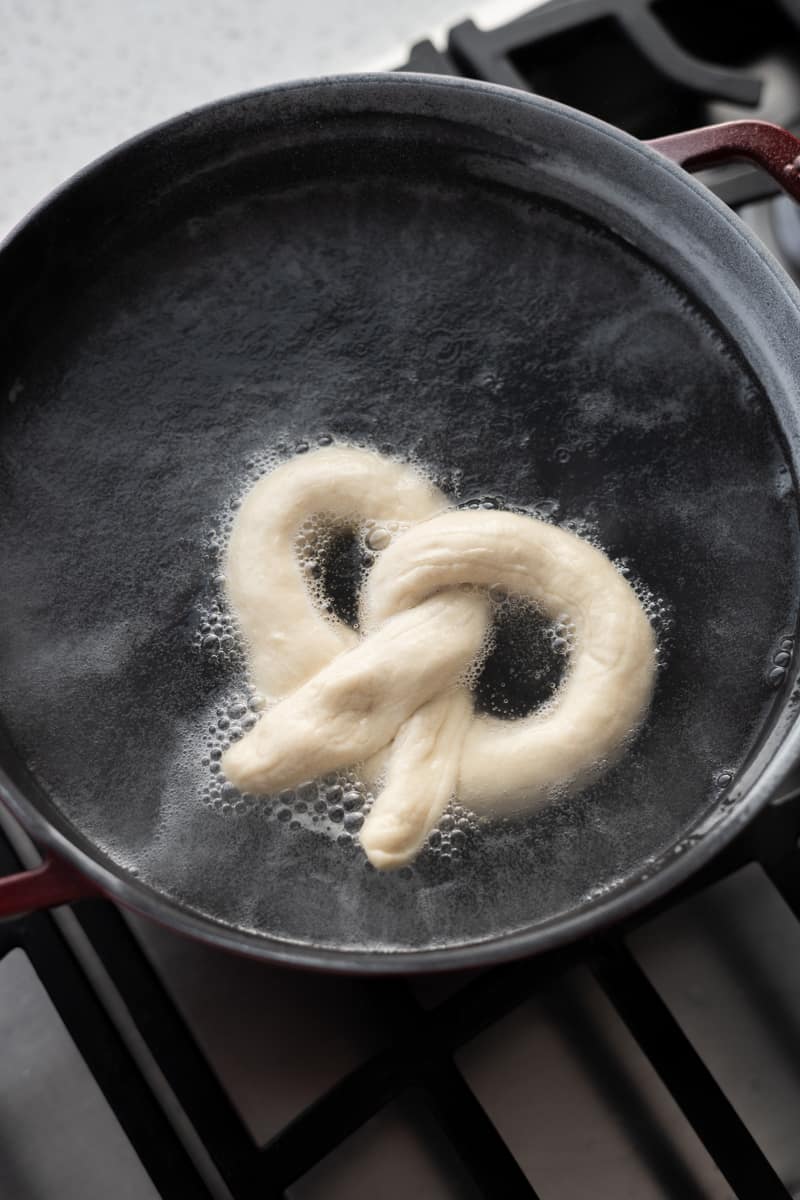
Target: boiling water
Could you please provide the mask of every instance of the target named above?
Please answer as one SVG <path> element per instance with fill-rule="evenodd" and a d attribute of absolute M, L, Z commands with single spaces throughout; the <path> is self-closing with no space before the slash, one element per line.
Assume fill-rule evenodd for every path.
<path fill-rule="evenodd" d="M 321 178 L 271 191 L 262 175 L 248 200 L 230 203 L 228 186 L 188 185 L 122 249 L 109 241 L 101 279 L 65 276 L 45 306 L 25 317 L 39 339 L 28 351 L 23 338 L 3 362 L 0 456 L 0 695 L 5 723 L 17 751 L 64 819 L 103 850 L 114 866 L 192 910 L 263 935 L 321 945 L 402 949 L 475 940 L 536 923 L 642 876 L 665 849 L 713 809 L 759 733 L 791 661 L 797 596 L 796 495 L 759 387 L 710 321 L 674 284 L 621 241 L 578 217 L 481 180 L 450 185 L 421 174 L 383 174 L 377 153 L 374 179 Z M 244 481 L 321 436 L 390 451 L 431 468 L 452 503 L 523 507 L 593 538 L 648 594 L 664 658 L 649 719 L 625 757 L 590 790 L 519 820 L 476 825 L 462 809 L 449 812 L 411 870 L 387 875 L 367 869 L 353 835 L 370 799 L 358 781 L 346 775 L 265 803 L 224 792 L 212 767 L 233 726 L 244 728 L 260 711 L 216 578 L 227 518 Z M 547 632 L 512 607 L 498 613 L 495 647 L 477 680 L 478 703 L 511 716 L 544 699 L 559 677 L 558 650 L 570 631 Z M 347 616 L 347 597 L 331 598 L 322 563 L 318 587 Z M 273 458 L 256 463 L 252 449 L 267 446 Z"/>

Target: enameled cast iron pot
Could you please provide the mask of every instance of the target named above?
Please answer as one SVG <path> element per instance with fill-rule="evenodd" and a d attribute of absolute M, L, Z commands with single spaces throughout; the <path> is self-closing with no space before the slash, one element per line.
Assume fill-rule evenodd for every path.
<path fill-rule="evenodd" d="M 83 171 L 27 218 L 0 250 L 0 549 L 3 583 L 0 605 L 1 798 L 43 850 L 43 866 L 0 881 L 2 916 L 99 893 L 177 930 L 256 957 L 339 970 L 401 971 L 474 965 L 530 953 L 585 933 L 652 901 L 707 862 L 768 802 L 800 752 L 791 660 L 796 613 L 800 326 L 797 289 L 743 223 L 683 169 L 748 157 L 800 199 L 800 141 L 756 120 L 685 133 L 647 145 L 591 117 L 542 98 L 472 81 L 402 74 L 341 77 L 283 85 L 209 105 L 140 136 Z M 207 530 L 235 494 L 252 451 L 325 435 L 389 447 L 434 467 L 458 503 L 489 495 L 504 503 L 546 502 L 556 519 L 583 521 L 659 600 L 664 659 L 650 721 L 628 756 L 591 795 L 485 834 L 455 864 L 424 854 L 409 878 L 366 871 L 359 851 L 257 816 L 224 819 L 196 799 L 190 739 L 230 688 L 238 667 L 208 661 L 192 647 L 213 571 Z"/>

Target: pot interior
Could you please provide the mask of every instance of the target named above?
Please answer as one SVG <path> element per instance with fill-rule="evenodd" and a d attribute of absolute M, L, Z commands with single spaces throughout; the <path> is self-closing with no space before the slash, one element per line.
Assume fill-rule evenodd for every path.
<path fill-rule="evenodd" d="M 0 557 L 0 692 L 11 773 L 67 834 L 136 888 L 257 943 L 379 952 L 462 946 L 548 925 L 626 889 L 654 871 L 725 798 L 725 788 L 769 727 L 786 673 L 797 612 L 797 503 L 790 457 L 763 385 L 710 309 L 610 223 L 552 199 L 529 161 L 449 120 L 350 118 L 333 133 L 307 128 L 295 148 L 252 137 L 233 154 L 200 119 L 187 152 L 152 182 L 139 146 L 126 194 L 124 164 L 113 162 L 85 185 L 84 215 L 56 227 L 46 210 L 23 249 L 39 248 L 38 269 L 21 274 L 21 250 L 7 251 L 2 282 L 13 329 L 0 362 Z M 361 849 L 301 797 L 237 805 L 221 796 L 210 753 L 247 686 L 242 654 L 204 649 L 211 610 L 225 607 L 216 578 L 233 506 L 260 470 L 326 438 L 375 447 L 424 467 L 455 503 L 519 507 L 592 537 L 642 588 L 658 631 L 661 661 L 651 713 L 623 760 L 584 793 L 512 820 L 465 825 L 447 853 L 429 845 L 410 870 L 388 875 L 367 869 Z M 481 683 L 480 704 L 527 712 L 559 672 L 530 617 L 519 612 L 506 622 Z M 342 545 L 330 573 L 336 602 L 347 609 L 350 547 Z"/>

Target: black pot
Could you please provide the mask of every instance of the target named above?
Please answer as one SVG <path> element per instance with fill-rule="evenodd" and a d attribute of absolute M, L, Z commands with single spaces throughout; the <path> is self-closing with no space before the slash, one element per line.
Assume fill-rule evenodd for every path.
<path fill-rule="evenodd" d="M 800 749 L 792 655 L 796 611 L 799 318 L 797 289 L 740 220 L 681 168 L 745 155 L 761 163 L 797 198 L 800 142 L 761 122 L 736 123 L 645 144 L 591 117 L 541 98 L 471 81 L 413 75 L 369 75 L 298 82 L 219 102 L 141 135 L 81 173 L 24 221 L 0 251 L 2 413 L 0 679 L 4 724 L 0 797 L 44 850 L 41 869 L 0 881 L 0 915 L 99 893 L 185 933 L 256 957 L 339 970 L 391 972 L 477 965 L 539 950 L 586 933 L 656 899 L 706 863 L 771 799 Z M 266 822 L 224 822 L 174 796 L 176 726 L 191 727 L 228 679 L 191 652 L 197 601 L 208 587 L 207 523 L 231 495 L 249 447 L 283 432 L 382 441 L 463 473 L 462 497 L 480 491 L 527 504 L 535 492 L 560 499 L 565 516 L 589 506 L 606 549 L 629 560 L 674 614 L 651 720 L 639 743 L 596 795 L 493 834 L 455 870 L 423 860 L 412 879 L 370 878 L 357 854 Z"/>

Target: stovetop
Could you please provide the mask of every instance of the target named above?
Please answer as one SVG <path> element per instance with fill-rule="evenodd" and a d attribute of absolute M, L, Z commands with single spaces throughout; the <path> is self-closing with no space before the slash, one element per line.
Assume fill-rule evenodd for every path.
<path fill-rule="evenodd" d="M 707 873 L 628 930 L 486 973 L 386 982 L 309 976 L 227 956 L 120 914 L 100 900 L 0 925 L 0 1199 L 288 1197 L 305 1200 L 539 1196 L 546 1200 L 766 1197 L 800 1194 L 800 1154 L 795 1115 L 800 1105 L 800 806 L 791 780 L 782 800 Z M 321 4 L 147 2 L 122 8 L 85 0 L 66 7 L 18 5 L 6 10 L 0 59 L 7 119 L 0 131 L 0 153 L 8 169 L 0 204 L 0 233 L 68 173 L 139 128 L 215 96 L 298 75 L 399 65 L 416 32 L 439 28 L 407 54 L 408 69 L 465 74 L 538 90 L 598 114 L 643 137 L 746 114 L 800 125 L 800 0 L 732 0 L 721 6 L 670 0 L 558 0 L 527 13 L 489 2 L 468 22 L 451 0 Z M 732 167 L 705 177 L 794 268 L 800 268 L 798 212 L 750 168 Z M 35 860 L 35 849 L 6 817 L 1 818 L 0 873 Z"/>

